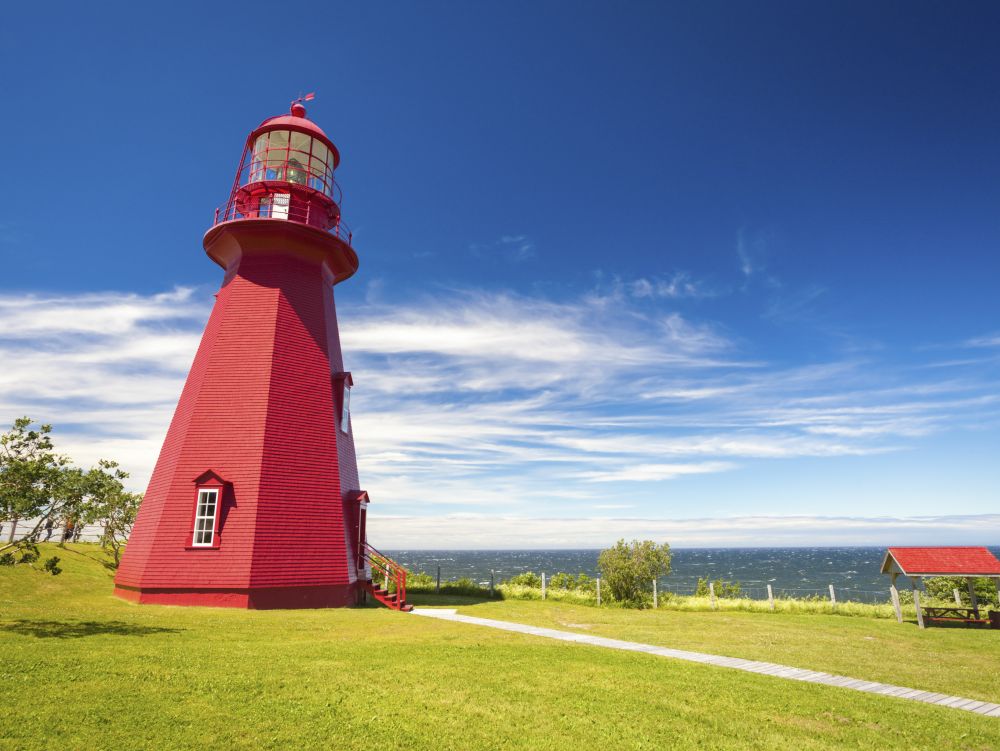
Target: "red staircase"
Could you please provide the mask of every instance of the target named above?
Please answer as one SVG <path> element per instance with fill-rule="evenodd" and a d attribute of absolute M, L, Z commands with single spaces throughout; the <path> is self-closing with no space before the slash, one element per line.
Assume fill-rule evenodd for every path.
<path fill-rule="evenodd" d="M 406 602 L 406 570 L 387 556 L 365 542 L 362 555 L 363 563 L 367 564 L 371 571 L 371 578 L 363 585 L 376 599 L 391 609 L 408 612 L 414 607 Z"/>

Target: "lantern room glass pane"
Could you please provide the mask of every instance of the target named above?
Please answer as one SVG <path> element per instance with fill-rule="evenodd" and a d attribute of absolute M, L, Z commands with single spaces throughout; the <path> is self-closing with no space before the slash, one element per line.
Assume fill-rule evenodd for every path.
<path fill-rule="evenodd" d="M 312 156 L 317 160 L 321 162 L 325 165 L 329 162 L 329 149 L 320 141 L 313 139 Z"/>
<path fill-rule="evenodd" d="M 270 180 L 286 181 L 308 186 L 329 196 L 333 197 L 333 153 L 327 145 L 309 135 L 295 131 L 277 130 L 262 134 L 255 139 L 247 179 L 248 183 Z"/>
<path fill-rule="evenodd" d="M 290 135 L 290 131 L 271 131 L 269 134 L 269 149 L 287 149 L 289 145 Z"/>
<path fill-rule="evenodd" d="M 307 182 L 307 167 L 301 162 L 297 156 L 297 152 L 290 152 L 290 156 L 288 161 L 285 179 L 289 182 L 305 185 Z"/>
<path fill-rule="evenodd" d="M 301 152 L 306 155 L 309 154 L 311 143 L 313 139 L 308 135 L 293 131 L 291 134 L 291 146 L 292 150 Z"/>

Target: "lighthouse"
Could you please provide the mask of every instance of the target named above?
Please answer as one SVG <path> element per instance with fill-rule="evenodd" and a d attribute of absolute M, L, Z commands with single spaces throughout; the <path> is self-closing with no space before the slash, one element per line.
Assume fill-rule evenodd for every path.
<path fill-rule="evenodd" d="M 206 254 L 225 271 L 222 283 L 174 414 L 114 582 L 117 596 L 140 603 L 266 608 L 336 607 L 356 604 L 369 593 L 395 609 L 405 609 L 405 571 L 367 544 L 365 519 L 369 499 L 359 482 L 350 408 L 354 377 L 344 369 L 335 306 L 334 286 L 350 278 L 359 267 L 350 232 L 341 220 L 341 194 L 334 177 L 341 155 L 323 130 L 308 118 L 302 99 L 294 101 L 288 114 L 267 119 L 249 134 L 227 203 L 218 209 L 203 242 Z"/>

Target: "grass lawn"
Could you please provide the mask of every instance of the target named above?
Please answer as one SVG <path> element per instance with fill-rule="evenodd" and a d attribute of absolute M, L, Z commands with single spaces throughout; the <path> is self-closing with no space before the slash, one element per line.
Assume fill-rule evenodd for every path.
<path fill-rule="evenodd" d="M 694 748 L 742 749 L 913 748 L 1000 749 L 1000 721 L 969 713 L 637 654 L 592 648 L 369 608 L 314 611 L 248 611 L 132 605 L 111 596 L 111 578 L 93 545 L 74 545 L 55 551 L 65 572 L 56 578 L 20 567 L 0 569 L 0 749 L 339 748 L 493 749 Z M 531 602 L 461 603 L 460 612 L 812 666 L 898 682 L 939 681 L 926 687 L 996 700 L 998 632 L 942 630 L 919 633 L 912 627 L 852 618 L 725 613 L 637 613 Z M 870 674 L 899 660 L 911 663 L 907 673 Z M 892 646 L 895 632 L 905 648 Z"/>

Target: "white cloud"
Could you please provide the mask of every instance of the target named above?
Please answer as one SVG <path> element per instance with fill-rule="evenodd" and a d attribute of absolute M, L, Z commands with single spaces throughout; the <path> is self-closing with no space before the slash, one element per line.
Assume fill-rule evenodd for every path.
<path fill-rule="evenodd" d="M 854 359 L 784 368 L 747 356 L 725 331 L 659 306 L 635 303 L 621 290 L 615 304 L 600 296 L 567 301 L 467 290 L 443 290 L 434 296 L 403 303 L 386 301 L 379 293 L 340 311 L 345 358 L 355 377 L 353 420 L 362 477 L 378 508 L 398 511 L 411 546 L 433 532 L 420 518 L 443 520 L 442 534 L 467 517 L 448 515 L 453 511 L 477 511 L 499 520 L 494 531 L 506 528 L 498 514 L 516 512 L 526 519 L 555 514 L 577 517 L 581 509 L 650 508 L 632 497 L 621 498 L 617 484 L 656 496 L 661 483 L 691 484 L 716 475 L 735 476 L 750 463 L 813 457 L 877 455 L 911 445 L 941 431 L 1000 424 L 996 379 Z M 183 288 L 162 294 L 0 295 L 0 414 L 7 423 L 22 413 L 56 425 L 58 446 L 81 464 L 114 457 L 132 472 L 137 490 L 146 484 L 212 303 L 208 291 Z M 608 522 L 601 545 L 614 530 L 672 529 L 666 522 L 646 519 Z M 574 532 L 597 534 L 604 521 L 585 520 L 561 533 L 571 547 Z M 742 535 L 708 526 L 716 540 L 743 540 Z M 447 547 L 442 537 L 427 547 Z M 683 511 L 667 504 L 665 515 Z M 471 535 L 478 522 L 464 522 Z"/>
<path fill-rule="evenodd" d="M 507 234 L 502 236 L 497 240 L 491 243 L 471 243 L 468 249 L 478 258 L 498 257 L 513 262 L 520 262 L 525 261 L 535 256 L 535 244 L 530 238 L 522 234 Z"/>
<path fill-rule="evenodd" d="M 988 335 L 976 337 L 967 340 L 965 344 L 970 347 L 985 348 L 1000 347 L 1000 332 Z"/>
<path fill-rule="evenodd" d="M 630 294 L 636 299 L 651 298 L 681 299 L 688 298 L 702 298 L 715 296 L 715 292 L 708 288 L 703 282 L 696 280 L 687 272 L 679 271 L 674 273 L 668 278 L 639 278 L 627 283 Z"/>
<path fill-rule="evenodd" d="M 685 475 L 712 473 L 726 471 L 735 467 L 732 463 L 725 462 L 704 462 L 700 463 L 680 463 L 636 464 L 603 471 L 586 471 L 578 474 L 581 479 L 592 482 L 640 482 L 670 480 Z"/>
<path fill-rule="evenodd" d="M 367 524 L 371 534 L 379 539 L 384 549 L 418 549 L 603 548 L 620 539 L 652 539 L 680 547 L 726 547 L 857 545 L 861 546 L 957 544 L 990 545 L 1000 536 L 1000 515 L 881 517 L 744 516 L 720 518 L 628 518 L 601 516 L 561 518 L 511 515 L 459 514 L 423 516 L 383 515 L 372 506 Z"/>

